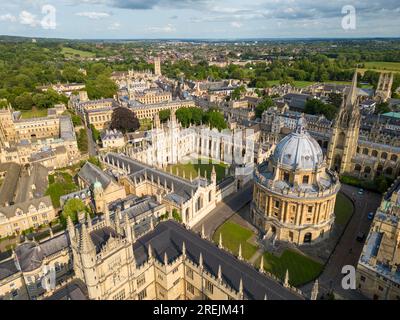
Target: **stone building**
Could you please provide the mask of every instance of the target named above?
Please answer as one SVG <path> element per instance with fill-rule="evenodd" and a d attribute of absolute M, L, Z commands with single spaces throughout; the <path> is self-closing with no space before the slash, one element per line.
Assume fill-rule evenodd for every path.
<path fill-rule="evenodd" d="M 151 104 L 145 104 L 137 103 L 134 101 L 130 101 L 127 105 L 135 114 L 138 119 L 153 119 L 160 111 L 165 110 L 177 110 L 181 108 L 185 108 L 196 107 L 195 101 L 191 100 L 175 100 L 173 101 L 166 102 Z"/>
<path fill-rule="evenodd" d="M 288 135 L 278 143 L 272 156 L 265 162 L 255 169 L 253 200 L 251 207 L 251 217 L 255 225 L 270 239 L 290 242 L 299 245 L 315 242 L 326 238 L 334 223 L 334 211 L 336 196 L 340 188 L 339 178 L 336 173 L 327 168 L 322 149 L 318 144 L 305 130 L 304 120 L 300 117 L 296 130 Z"/>
<path fill-rule="evenodd" d="M 224 300 L 301 300 L 305 299 L 301 292 L 258 271 L 237 258 L 171 220 L 159 223 L 138 239 L 131 227 L 131 223 L 127 214 L 116 215 L 112 219 L 109 214 L 105 214 L 104 219 L 93 221 L 74 226 L 69 218 L 67 231 L 41 242 L 26 242 L 17 247 L 12 256 L 0 261 L 0 299 L 80 299 L 103 300 L 187 300 L 191 299 Z M 46 292 L 42 286 L 48 282 L 53 285 Z M 73 287 L 73 293 L 69 291 Z"/>
<path fill-rule="evenodd" d="M 357 287 L 363 294 L 371 299 L 388 300 L 400 300 L 400 177 L 389 189 L 383 197 L 380 207 L 378 208 L 373 221 L 357 266 Z"/>

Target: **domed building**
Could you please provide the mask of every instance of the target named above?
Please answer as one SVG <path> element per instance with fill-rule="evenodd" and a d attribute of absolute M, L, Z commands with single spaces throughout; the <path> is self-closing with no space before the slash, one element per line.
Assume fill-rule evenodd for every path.
<path fill-rule="evenodd" d="M 340 188 L 340 184 L 338 176 L 335 172 L 328 169 L 320 145 L 305 131 L 305 121 L 302 117 L 298 122 L 296 130 L 280 141 L 272 155 L 255 170 L 253 199 L 251 207 L 251 217 L 255 225 L 266 234 L 266 237 L 272 240 L 286 241 L 299 245 L 315 242 L 327 237 L 334 223 L 334 211 L 336 196 Z"/>

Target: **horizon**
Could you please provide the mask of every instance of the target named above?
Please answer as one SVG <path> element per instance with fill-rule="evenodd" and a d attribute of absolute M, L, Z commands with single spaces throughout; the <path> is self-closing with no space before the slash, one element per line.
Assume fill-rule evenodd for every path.
<path fill-rule="evenodd" d="M 400 22 L 398 16 L 400 12 L 400 5 L 397 0 L 357 1 L 339 0 L 327 3 L 316 3 L 311 0 L 255 0 L 248 3 L 238 0 L 82 0 L 16 0 L 12 3 L 0 3 L 0 33 L 22 37 L 91 40 L 106 39 L 110 40 L 127 39 L 143 40 L 180 39 L 266 39 L 341 38 L 349 39 L 356 38 L 399 38 Z"/>

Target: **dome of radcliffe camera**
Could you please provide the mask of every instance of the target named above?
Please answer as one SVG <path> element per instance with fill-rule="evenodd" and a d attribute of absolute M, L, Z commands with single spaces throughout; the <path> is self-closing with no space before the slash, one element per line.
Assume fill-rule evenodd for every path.
<path fill-rule="evenodd" d="M 304 119 L 299 119 L 296 130 L 281 140 L 276 147 L 272 158 L 279 166 L 288 167 L 293 170 L 313 170 L 320 166 L 323 162 L 323 151 L 315 139 L 310 136 L 308 132 L 306 132 Z"/>

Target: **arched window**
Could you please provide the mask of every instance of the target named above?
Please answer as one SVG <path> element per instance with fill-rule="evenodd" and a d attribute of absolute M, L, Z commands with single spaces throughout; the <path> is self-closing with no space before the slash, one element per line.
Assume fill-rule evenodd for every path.
<path fill-rule="evenodd" d="M 381 154 L 381 158 L 383 159 L 387 159 L 388 155 L 386 152 L 384 152 Z"/>
<path fill-rule="evenodd" d="M 373 158 L 374 157 L 378 157 L 378 152 L 375 150 L 373 150 L 371 154 Z"/>
<path fill-rule="evenodd" d="M 364 148 L 363 151 L 363 152 L 364 155 L 368 155 L 369 153 L 369 152 L 368 148 Z"/>
<path fill-rule="evenodd" d="M 211 202 L 212 200 L 212 191 L 209 192 L 209 197 L 208 201 Z"/>
<path fill-rule="evenodd" d="M 366 167 L 364 171 L 366 174 L 372 173 L 371 172 L 371 168 L 370 167 Z"/>
<path fill-rule="evenodd" d="M 391 155 L 391 156 L 390 160 L 396 162 L 398 159 L 397 155 Z"/>
<path fill-rule="evenodd" d="M 360 172 L 361 170 L 361 165 L 357 164 L 356 163 L 354 170 Z"/>

